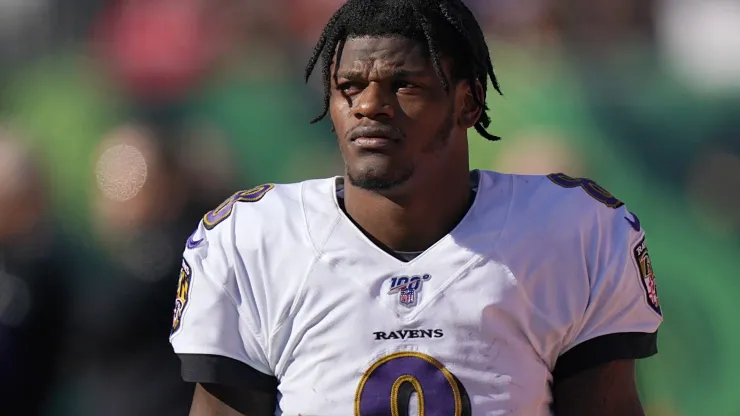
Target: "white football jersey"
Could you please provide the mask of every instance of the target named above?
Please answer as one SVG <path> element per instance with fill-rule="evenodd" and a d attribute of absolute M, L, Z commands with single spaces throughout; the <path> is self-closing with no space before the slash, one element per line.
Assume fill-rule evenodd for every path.
<path fill-rule="evenodd" d="M 469 212 L 454 230 L 413 260 L 405 262 L 374 245 L 343 212 L 337 198 L 341 177 L 284 185 L 266 185 L 238 193 L 204 217 L 185 249 L 171 336 L 174 351 L 182 356 L 225 357 L 245 364 L 274 382 L 278 392 L 278 415 L 417 415 L 423 410 L 426 416 L 550 415 L 550 382 L 559 374 L 566 376 L 592 366 L 617 359 L 646 357 L 656 353 L 655 337 L 662 318 L 651 265 L 639 220 L 618 200 L 590 180 L 563 175 L 527 176 L 480 171 L 477 193 Z M 195 382 L 218 382 L 228 371 L 209 371 L 206 358 L 201 366 L 183 363 L 184 379 Z"/>

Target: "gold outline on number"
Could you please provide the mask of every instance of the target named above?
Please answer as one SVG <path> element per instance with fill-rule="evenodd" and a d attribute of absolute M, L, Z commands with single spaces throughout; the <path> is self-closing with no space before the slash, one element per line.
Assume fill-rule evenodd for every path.
<path fill-rule="evenodd" d="M 417 393 L 418 412 L 418 416 L 424 416 L 424 395 L 422 387 L 419 380 L 415 377 L 410 375 L 402 375 L 394 383 L 392 387 L 390 399 L 391 411 L 392 416 L 408 416 L 406 415 L 400 415 L 398 407 L 399 395 L 400 386 L 405 382 L 410 382 Z"/>
<path fill-rule="evenodd" d="M 234 205 L 238 202 L 256 202 L 263 198 L 265 194 L 274 188 L 275 184 L 265 184 L 246 190 L 238 191 L 223 202 L 216 208 L 203 216 L 203 222 L 206 229 L 211 230 L 230 216 L 233 210 Z M 211 216 L 217 216 L 216 220 L 212 222 L 207 219 Z"/>
<path fill-rule="evenodd" d="M 357 388 L 355 396 L 355 416 L 361 416 L 360 411 L 360 399 L 364 390 L 366 382 L 378 367 L 391 361 L 400 358 L 419 358 L 435 366 L 445 377 L 452 390 L 455 404 L 455 409 L 454 416 L 462 416 L 462 395 L 460 389 L 454 376 L 442 363 L 430 356 L 422 353 L 414 352 L 398 352 L 386 356 L 378 360 L 369 367 L 364 373 Z M 392 387 L 391 400 L 391 408 L 393 416 L 406 416 L 397 414 L 397 406 L 398 393 L 397 389 L 403 382 L 407 381 L 411 382 L 417 393 L 419 404 L 419 416 L 423 416 L 424 407 L 422 387 L 421 383 L 417 378 L 410 375 L 401 375 L 394 383 Z"/>

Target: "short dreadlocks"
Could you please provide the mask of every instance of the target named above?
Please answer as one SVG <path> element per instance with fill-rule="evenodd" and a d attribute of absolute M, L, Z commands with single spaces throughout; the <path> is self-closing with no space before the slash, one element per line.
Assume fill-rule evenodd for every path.
<path fill-rule="evenodd" d="M 339 67 L 342 51 L 347 38 L 367 36 L 397 36 L 419 41 L 427 45 L 429 57 L 444 88 L 449 94 L 450 82 L 442 71 L 441 56 L 451 58 L 453 64 L 452 75 L 454 80 L 466 80 L 474 92 L 477 80 L 483 87 L 483 97 L 474 94 L 475 101 L 483 110 L 475 126 L 476 131 L 488 140 L 495 141 L 501 139 L 485 131 L 491 122 L 485 101 L 489 76 L 497 93 L 502 94 L 494 70 L 482 30 L 472 13 L 461 0 L 348 0 L 329 20 L 322 33 L 305 71 L 305 80 L 309 79 L 319 59 L 323 61 L 322 71 L 324 83 L 324 111 L 312 123 L 322 120 L 328 114 L 331 91 L 331 77 L 337 73 L 331 74 L 331 64 L 336 52 L 336 63 L 335 68 Z"/>

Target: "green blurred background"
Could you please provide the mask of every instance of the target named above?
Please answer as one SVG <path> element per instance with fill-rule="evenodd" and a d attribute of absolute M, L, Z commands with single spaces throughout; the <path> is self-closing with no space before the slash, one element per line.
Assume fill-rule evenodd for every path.
<path fill-rule="evenodd" d="M 320 79 L 303 84 L 303 68 L 325 21 L 342 2 L 338 0 L 272 0 L 268 2 L 229 0 L 5 0 L 0 3 L 0 415 L 186 415 L 192 387 L 179 382 L 177 365 L 166 339 L 181 247 L 201 215 L 233 192 L 266 182 L 283 182 L 342 173 L 329 123 L 308 124 L 322 108 Z M 505 140 L 490 143 L 471 132 L 472 167 L 520 173 L 564 172 L 597 180 L 639 214 L 646 229 L 665 317 L 659 340 L 660 355 L 639 364 L 640 389 L 649 416 L 740 416 L 740 333 L 737 329 L 740 255 L 740 6 L 738 0 L 468 0 L 488 35 L 492 60 L 506 96 L 489 96 L 493 132 Z"/>

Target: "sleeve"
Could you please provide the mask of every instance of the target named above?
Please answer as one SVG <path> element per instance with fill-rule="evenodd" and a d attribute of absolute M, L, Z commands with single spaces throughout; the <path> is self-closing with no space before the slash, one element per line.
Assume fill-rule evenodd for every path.
<path fill-rule="evenodd" d="M 170 342 L 181 361 L 182 378 L 188 382 L 208 383 L 261 391 L 274 392 L 277 388 L 277 379 L 272 375 L 263 340 L 248 317 L 242 316 L 239 305 L 245 301 L 239 290 L 239 282 L 248 278 L 245 270 L 236 271 L 234 266 L 233 249 L 227 249 L 234 244 L 229 239 L 227 223 L 208 231 L 202 221 L 198 228 L 188 240 L 184 253 L 178 283 Z M 244 306 L 243 310 L 252 310 Z"/>
<path fill-rule="evenodd" d="M 587 249 L 586 260 L 590 290 L 588 302 L 584 313 L 557 360 L 553 374 L 555 379 L 562 379 L 579 372 L 614 360 L 647 358 L 657 353 L 657 330 L 662 321 L 662 312 L 658 299 L 654 273 L 646 245 L 645 234 L 637 217 L 623 206 L 616 209 L 603 209 L 599 214 L 599 222 L 593 244 Z"/>

